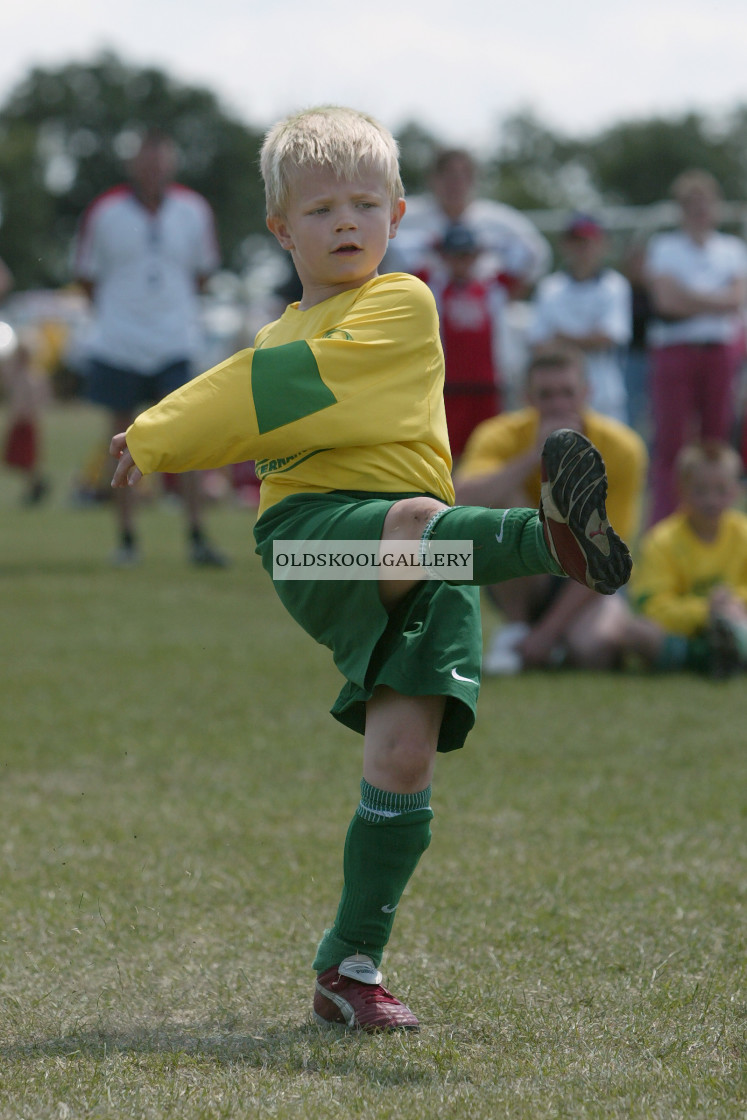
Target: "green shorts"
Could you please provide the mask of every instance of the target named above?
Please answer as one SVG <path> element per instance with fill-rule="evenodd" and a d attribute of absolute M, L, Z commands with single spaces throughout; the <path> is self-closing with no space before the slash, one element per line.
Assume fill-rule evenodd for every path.
<path fill-rule="evenodd" d="M 273 580 L 275 588 L 288 613 L 319 643 L 328 647 L 346 681 L 332 709 L 333 717 L 362 735 L 365 729 L 365 704 L 378 684 L 387 686 L 404 695 L 443 695 L 447 700 L 438 743 L 439 752 L 460 748 L 474 723 L 479 688 L 482 648 L 479 588 L 475 586 L 454 586 L 435 580 L 424 580 L 389 614 L 381 603 L 377 580 Z M 271 577 L 273 566 L 273 540 L 380 540 L 386 515 L 395 501 L 418 495 L 334 492 L 325 494 L 299 494 L 288 497 L 264 513 L 255 525 L 256 550 Z"/>

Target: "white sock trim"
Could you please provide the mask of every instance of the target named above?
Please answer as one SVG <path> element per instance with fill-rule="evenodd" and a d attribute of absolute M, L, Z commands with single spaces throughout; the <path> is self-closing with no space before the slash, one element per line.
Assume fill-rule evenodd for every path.
<path fill-rule="evenodd" d="M 440 519 L 456 507 L 447 507 L 437 511 L 428 521 L 421 536 L 418 557 L 419 563 L 428 579 L 443 580 L 440 569 L 430 562 L 431 556 L 431 539 L 436 526 Z"/>

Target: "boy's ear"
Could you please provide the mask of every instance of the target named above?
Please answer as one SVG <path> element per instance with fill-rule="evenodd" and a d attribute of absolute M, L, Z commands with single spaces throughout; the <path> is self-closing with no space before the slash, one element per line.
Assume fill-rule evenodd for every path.
<path fill-rule="evenodd" d="M 266 224 L 271 233 L 275 236 L 282 248 L 291 251 L 294 247 L 292 238 L 286 222 L 282 216 L 275 215 L 267 217 Z"/>
<path fill-rule="evenodd" d="M 406 209 L 406 204 L 404 198 L 398 198 L 392 209 L 392 214 L 390 223 L 389 238 L 391 239 L 395 237 L 399 226 Z"/>

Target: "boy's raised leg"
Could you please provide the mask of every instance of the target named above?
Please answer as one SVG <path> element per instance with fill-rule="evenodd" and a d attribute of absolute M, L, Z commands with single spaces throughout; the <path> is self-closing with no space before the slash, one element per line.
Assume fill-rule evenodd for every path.
<path fill-rule="evenodd" d="M 546 438 L 542 459 L 542 485 L 539 511 L 528 508 L 500 509 L 466 506 L 447 507 L 434 499 L 422 498 L 405 499 L 395 504 L 385 523 L 385 539 L 420 539 L 424 560 L 428 560 L 431 541 L 471 541 L 473 546 L 473 579 L 445 578 L 445 582 L 488 585 L 523 576 L 547 573 L 567 576 L 600 593 L 610 595 L 628 581 L 633 566 L 628 548 L 610 525 L 606 512 L 607 476 L 601 455 L 586 437 L 572 429 L 559 429 Z M 391 601 L 408 592 L 413 584 L 388 584 L 387 592 Z"/>

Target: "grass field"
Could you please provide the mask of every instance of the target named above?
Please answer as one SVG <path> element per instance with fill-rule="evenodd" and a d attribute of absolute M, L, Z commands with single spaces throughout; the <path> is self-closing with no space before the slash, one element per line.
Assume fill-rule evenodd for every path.
<path fill-rule="evenodd" d="M 286 619 L 252 552 L 252 514 L 226 505 L 213 510 L 211 532 L 235 559 L 229 571 L 195 571 L 185 563 L 181 518 L 167 505 L 154 503 L 142 511 L 145 563 L 135 570 L 111 570 L 112 523 L 109 509 L 70 507 L 70 479 L 98 432 L 98 417 L 76 404 L 53 409 L 48 424 L 54 495 L 38 510 L 17 509 L 18 479 L 0 476 L 2 643 L 0 726 L 0 1118 L 373 1118 L 377 1120 L 489 1120 L 523 1118 L 744 1118 L 747 1114 L 747 747 L 744 680 L 715 684 L 698 678 L 549 674 L 484 684 L 477 727 L 463 752 L 440 759 L 434 786 L 434 840 L 407 893 L 384 966 L 387 982 L 422 1018 L 420 1036 L 362 1037 L 320 1031 L 310 1020 L 311 956 L 338 898 L 342 838 L 358 794 L 360 743 L 327 715 L 339 682 L 328 656 Z"/>

